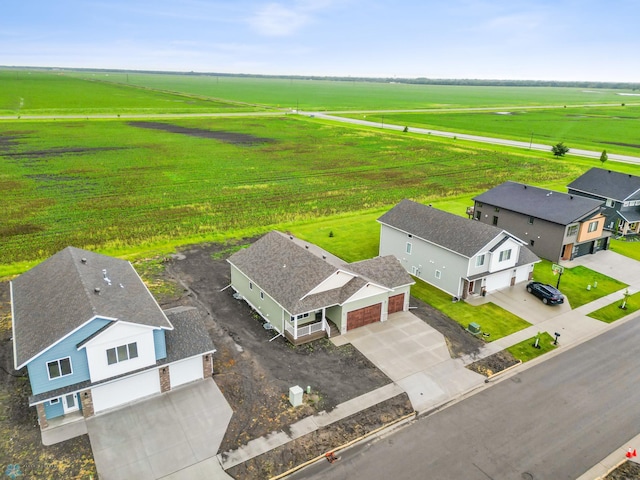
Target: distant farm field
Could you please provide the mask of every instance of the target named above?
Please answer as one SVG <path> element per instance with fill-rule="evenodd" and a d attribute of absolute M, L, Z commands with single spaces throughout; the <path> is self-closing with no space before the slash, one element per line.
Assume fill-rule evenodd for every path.
<path fill-rule="evenodd" d="M 629 103 L 640 97 L 622 97 L 620 93 L 632 93 L 625 90 L 595 89 L 560 87 L 518 87 L 423 85 L 399 83 L 290 79 L 280 78 L 261 78 L 203 75 L 179 75 L 136 73 L 98 73 L 77 72 L 68 74 L 78 78 L 108 81 L 166 91 L 176 92 L 230 101 L 292 109 L 311 110 L 366 110 L 482 107 L 542 105 L 612 104 Z"/>
<path fill-rule="evenodd" d="M 272 118 L 262 117 L 181 120 L 161 123 L 102 120 L 0 122 L 0 184 L 4 209 L 0 225 L 0 265 L 43 258 L 68 245 L 105 250 L 133 250 L 135 246 L 218 240 L 256 234 L 284 224 L 393 205 L 404 197 L 427 201 L 475 193 L 508 179 L 531 183 L 568 182 L 586 170 L 593 161 L 565 161 L 466 145 L 452 140 L 442 141 L 326 124 L 296 115 Z"/>
<path fill-rule="evenodd" d="M 353 114 L 347 116 L 371 121 L 402 125 L 511 139 L 535 143 L 552 144 L 563 142 L 570 147 L 612 152 L 640 156 L 640 105 L 623 105 L 613 107 L 584 107 L 541 109 L 515 109 L 506 111 L 406 113 L 397 113 L 387 112 L 381 113 Z"/>
<path fill-rule="evenodd" d="M 91 115 L 102 114 L 187 113 L 242 111 L 255 110 L 255 108 L 228 102 L 223 102 L 186 93 L 163 92 L 140 88 L 134 88 L 130 85 L 113 83 L 98 82 L 91 78 L 80 79 L 61 72 L 55 72 L 4 70 L 0 69 L 0 115 L 51 115 L 82 114 Z M 103 74 L 101 78 L 109 78 Z"/>

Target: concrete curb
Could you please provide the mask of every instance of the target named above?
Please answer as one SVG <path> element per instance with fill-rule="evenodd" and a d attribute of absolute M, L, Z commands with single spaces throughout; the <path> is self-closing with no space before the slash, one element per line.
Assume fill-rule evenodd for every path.
<path fill-rule="evenodd" d="M 278 480 L 283 478 L 320 460 L 325 459 L 325 456 L 329 453 L 334 453 L 345 449 L 384 430 L 399 426 L 409 421 L 412 417 L 414 418 L 418 415 L 415 411 L 400 418 L 390 422 L 346 443 L 303 463 L 292 468 L 274 477 L 271 477 L 270 480 Z"/>

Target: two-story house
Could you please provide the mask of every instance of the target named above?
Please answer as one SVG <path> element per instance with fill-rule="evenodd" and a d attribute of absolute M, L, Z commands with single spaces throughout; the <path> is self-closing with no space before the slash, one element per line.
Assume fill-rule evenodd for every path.
<path fill-rule="evenodd" d="M 568 185 L 568 193 L 598 200 L 604 203 L 605 229 L 620 235 L 636 235 L 640 233 L 640 177 L 628 174 L 597 168 L 592 168 Z"/>
<path fill-rule="evenodd" d="M 212 355 L 215 350 L 197 309 L 179 308 L 164 313 L 129 262 L 72 247 L 68 247 L 11 281 L 11 294 L 14 362 L 16 370 L 26 367 L 32 392 L 28 403 L 37 409 L 40 426 L 43 430 L 64 421 L 79 420 L 151 395 L 167 391 L 179 385 L 208 377 L 212 374 Z"/>
<path fill-rule="evenodd" d="M 313 244 L 273 230 L 248 247 L 233 254 L 228 260 L 231 267 L 231 285 L 237 297 L 245 300 L 265 321 L 265 327 L 274 330 L 295 344 L 304 343 L 331 334 L 331 325 L 341 333 L 369 324 L 386 320 L 389 314 L 408 310 L 410 293 L 410 287 L 414 282 L 394 257 L 379 257 L 349 264 Z"/>
<path fill-rule="evenodd" d="M 394 255 L 409 273 L 458 298 L 466 298 L 470 295 L 482 295 L 532 279 L 534 264 L 540 260 L 525 246 L 525 242 L 501 228 L 483 224 L 422 204 L 405 199 L 377 220 L 381 225 L 379 255 Z"/>
<path fill-rule="evenodd" d="M 537 255 L 551 261 L 568 260 L 608 248 L 610 233 L 604 230 L 605 217 L 602 213 L 602 201 L 549 190 L 515 182 L 508 181 L 474 197 L 474 218 L 479 222 L 505 229 L 528 243 L 529 248 Z"/>

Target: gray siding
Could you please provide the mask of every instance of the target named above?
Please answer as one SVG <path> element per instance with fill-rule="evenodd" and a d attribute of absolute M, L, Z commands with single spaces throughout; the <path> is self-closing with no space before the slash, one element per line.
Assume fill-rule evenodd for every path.
<path fill-rule="evenodd" d="M 441 247 L 427 242 L 415 236 L 411 237 L 406 233 L 381 223 L 380 255 L 393 255 L 397 257 L 407 272 L 421 279 L 454 296 L 461 296 L 462 290 L 462 280 L 467 274 L 469 259 Z M 411 243 L 411 253 L 407 253 L 406 247 L 407 243 Z M 440 272 L 440 278 L 436 278 L 436 272 Z"/>
<path fill-rule="evenodd" d="M 540 257 L 553 261 L 558 261 L 562 253 L 562 247 L 566 242 L 564 237 L 566 229 L 565 226 L 537 218 L 534 218 L 533 224 L 529 224 L 529 216 L 518 213 L 502 208 L 497 211 L 495 206 L 486 203 L 482 204 L 475 202 L 475 212 L 482 212 L 479 219 L 476 215 L 477 220 L 489 225 L 493 225 L 493 216 L 498 217 L 498 221 L 497 226 L 505 230 L 514 235 L 528 244 L 528 248 Z M 533 239 L 534 244 L 530 245 Z"/>

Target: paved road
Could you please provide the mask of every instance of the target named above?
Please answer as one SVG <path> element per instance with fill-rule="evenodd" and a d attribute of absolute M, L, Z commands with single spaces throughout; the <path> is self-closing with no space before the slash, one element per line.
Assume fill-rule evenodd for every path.
<path fill-rule="evenodd" d="M 533 150 L 539 150 L 547 152 L 551 152 L 551 145 L 489 137 L 447 131 L 410 127 L 410 132 L 414 133 L 451 138 L 455 137 L 459 139 L 470 141 L 515 147 Z M 369 121 L 337 116 L 321 112 L 299 112 L 302 114 L 307 114 L 333 121 L 384 129 L 400 131 L 404 130 L 405 126 Z M 640 164 L 640 157 L 609 153 L 607 157 L 611 160 L 627 163 Z M 600 159 L 601 152 L 571 148 L 568 154 Z"/>
<path fill-rule="evenodd" d="M 640 362 L 638 340 L 640 336 L 640 316 L 629 321 L 585 343 L 557 355 L 447 408 L 390 435 L 341 452 L 342 460 L 332 465 L 327 462 L 319 462 L 290 478 L 311 479 L 392 479 L 397 480 L 422 478 L 480 480 L 517 480 L 521 479 L 544 480 L 575 479 L 640 432 Z"/>

